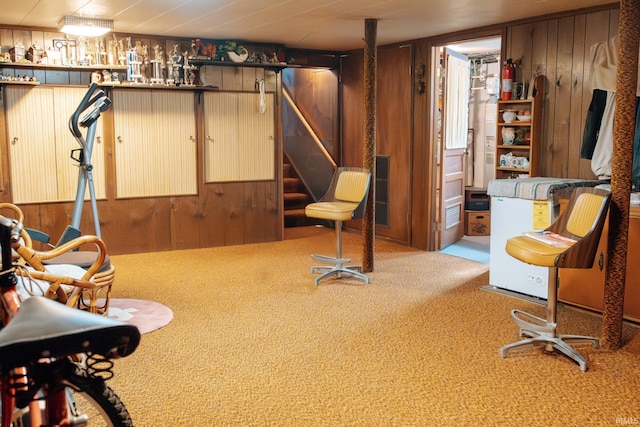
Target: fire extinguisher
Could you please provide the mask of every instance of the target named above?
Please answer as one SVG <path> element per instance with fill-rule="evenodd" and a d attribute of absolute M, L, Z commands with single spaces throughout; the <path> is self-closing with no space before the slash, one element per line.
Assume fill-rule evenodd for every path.
<path fill-rule="evenodd" d="M 502 70 L 502 80 L 501 87 L 502 85 L 501 94 L 501 100 L 511 100 L 512 96 L 513 81 L 515 80 L 515 67 L 511 58 L 508 58 Z"/>

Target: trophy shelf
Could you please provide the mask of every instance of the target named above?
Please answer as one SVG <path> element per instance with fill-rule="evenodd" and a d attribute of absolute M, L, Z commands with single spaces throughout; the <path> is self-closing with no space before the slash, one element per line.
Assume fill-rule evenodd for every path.
<path fill-rule="evenodd" d="M 186 91 L 184 90 L 197 91 L 220 91 L 220 87 L 216 86 L 186 85 L 187 84 L 176 85 L 172 85 L 156 83 L 136 83 L 125 81 L 120 82 L 122 83 L 99 83 L 99 86 L 109 88 L 138 89 L 148 89 L 171 90 Z"/>
<path fill-rule="evenodd" d="M 0 84 L 5 85 L 18 85 L 35 86 L 40 84 L 40 82 L 38 81 L 31 81 L 11 80 L 0 80 Z"/>
<path fill-rule="evenodd" d="M 285 68 L 292 68 L 301 67 L 298 65 L 283 63 L 269 63 L 247 62 L 219 61 L 204 59 L 200 59 L 194 58 L 189 60 L 189 63 L 195 66 L 211 65 L 214 66 L 237 67 L 245 67 L 262 68 L 272 70 L 278 72 Z"/>
<path fill-rule="evenodd" d="M 106 70 L 127 70 L 127 65 L 92 65 L 88 66 L 53 64 L 35 64 L 27 62 L 0 62 L 0 68 L 14 68 L 37 69 L 67 70 L 81 70 L 91 71 L 108 69 Z"/>

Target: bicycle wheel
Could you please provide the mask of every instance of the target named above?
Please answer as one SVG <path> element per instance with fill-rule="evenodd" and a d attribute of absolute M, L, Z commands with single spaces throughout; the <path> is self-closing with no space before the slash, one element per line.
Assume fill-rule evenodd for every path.
<path fill-rule="evenodd" d="M 106 385 L 104 381 L 98 378 L 81 376 L 76 374 L 71 374 L 62 382 L 65 386 L 66 399 L 69 413 L 72 418 L 72 425 L 91 427 L 132 427 L 133 423 L 126 408 L 120 399 L 111 388 Z M 29 406 L 14 412 L 12 419 L 12 427 L 31 427 L 29 412 Z M 45 411 L 45 400 L 40 400 L 37 405 L 44 414 Z"/>
<path fill-rule="evenodd" d="M 87 377 L 76 374 L 71 374 L 62 383 L 67 386 L 67 400 L 71 414 L 83 425 L 91 427 L 128 427 L 133 426 L 133 422 L 124 404 L 111 388 L 100 378 L 92 377 Z"/>

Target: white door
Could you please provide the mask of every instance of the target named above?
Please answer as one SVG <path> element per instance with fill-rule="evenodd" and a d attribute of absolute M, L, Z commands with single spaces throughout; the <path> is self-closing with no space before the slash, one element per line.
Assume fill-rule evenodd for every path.
<path fill-rule="evenodd" d="M 468 134 L 468 111 L 470 80 L 469 62 L 467 57 L 449 49 L 445 49 L 443 57 L 444 61 L 444 79 L 442 91 L 442 117 L 440 157 L 440 190 L 439 194 L 440 218 L 440 249 L 458 241 L 462 238 L 464 231 L 464 214 L 465 168 Z"/>

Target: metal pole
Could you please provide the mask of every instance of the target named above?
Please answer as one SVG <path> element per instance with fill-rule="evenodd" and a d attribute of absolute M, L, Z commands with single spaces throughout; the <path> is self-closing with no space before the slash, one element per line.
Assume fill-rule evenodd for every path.
<path fill-rule="evenodd" d="M 371 178 L 366 210 L 362 226 L 363 248 L 363 259 L 362 266 L 363 272 L 371 272 L 374 268 L 375 217 L 375 188 L 376 172 L 375 168 L 376 146 L 376 103 L 377 81 L 377 19 L 365 19 L 364 76 L 364 119 L 363 166 L 368 168 L 371 172 Z"/>

